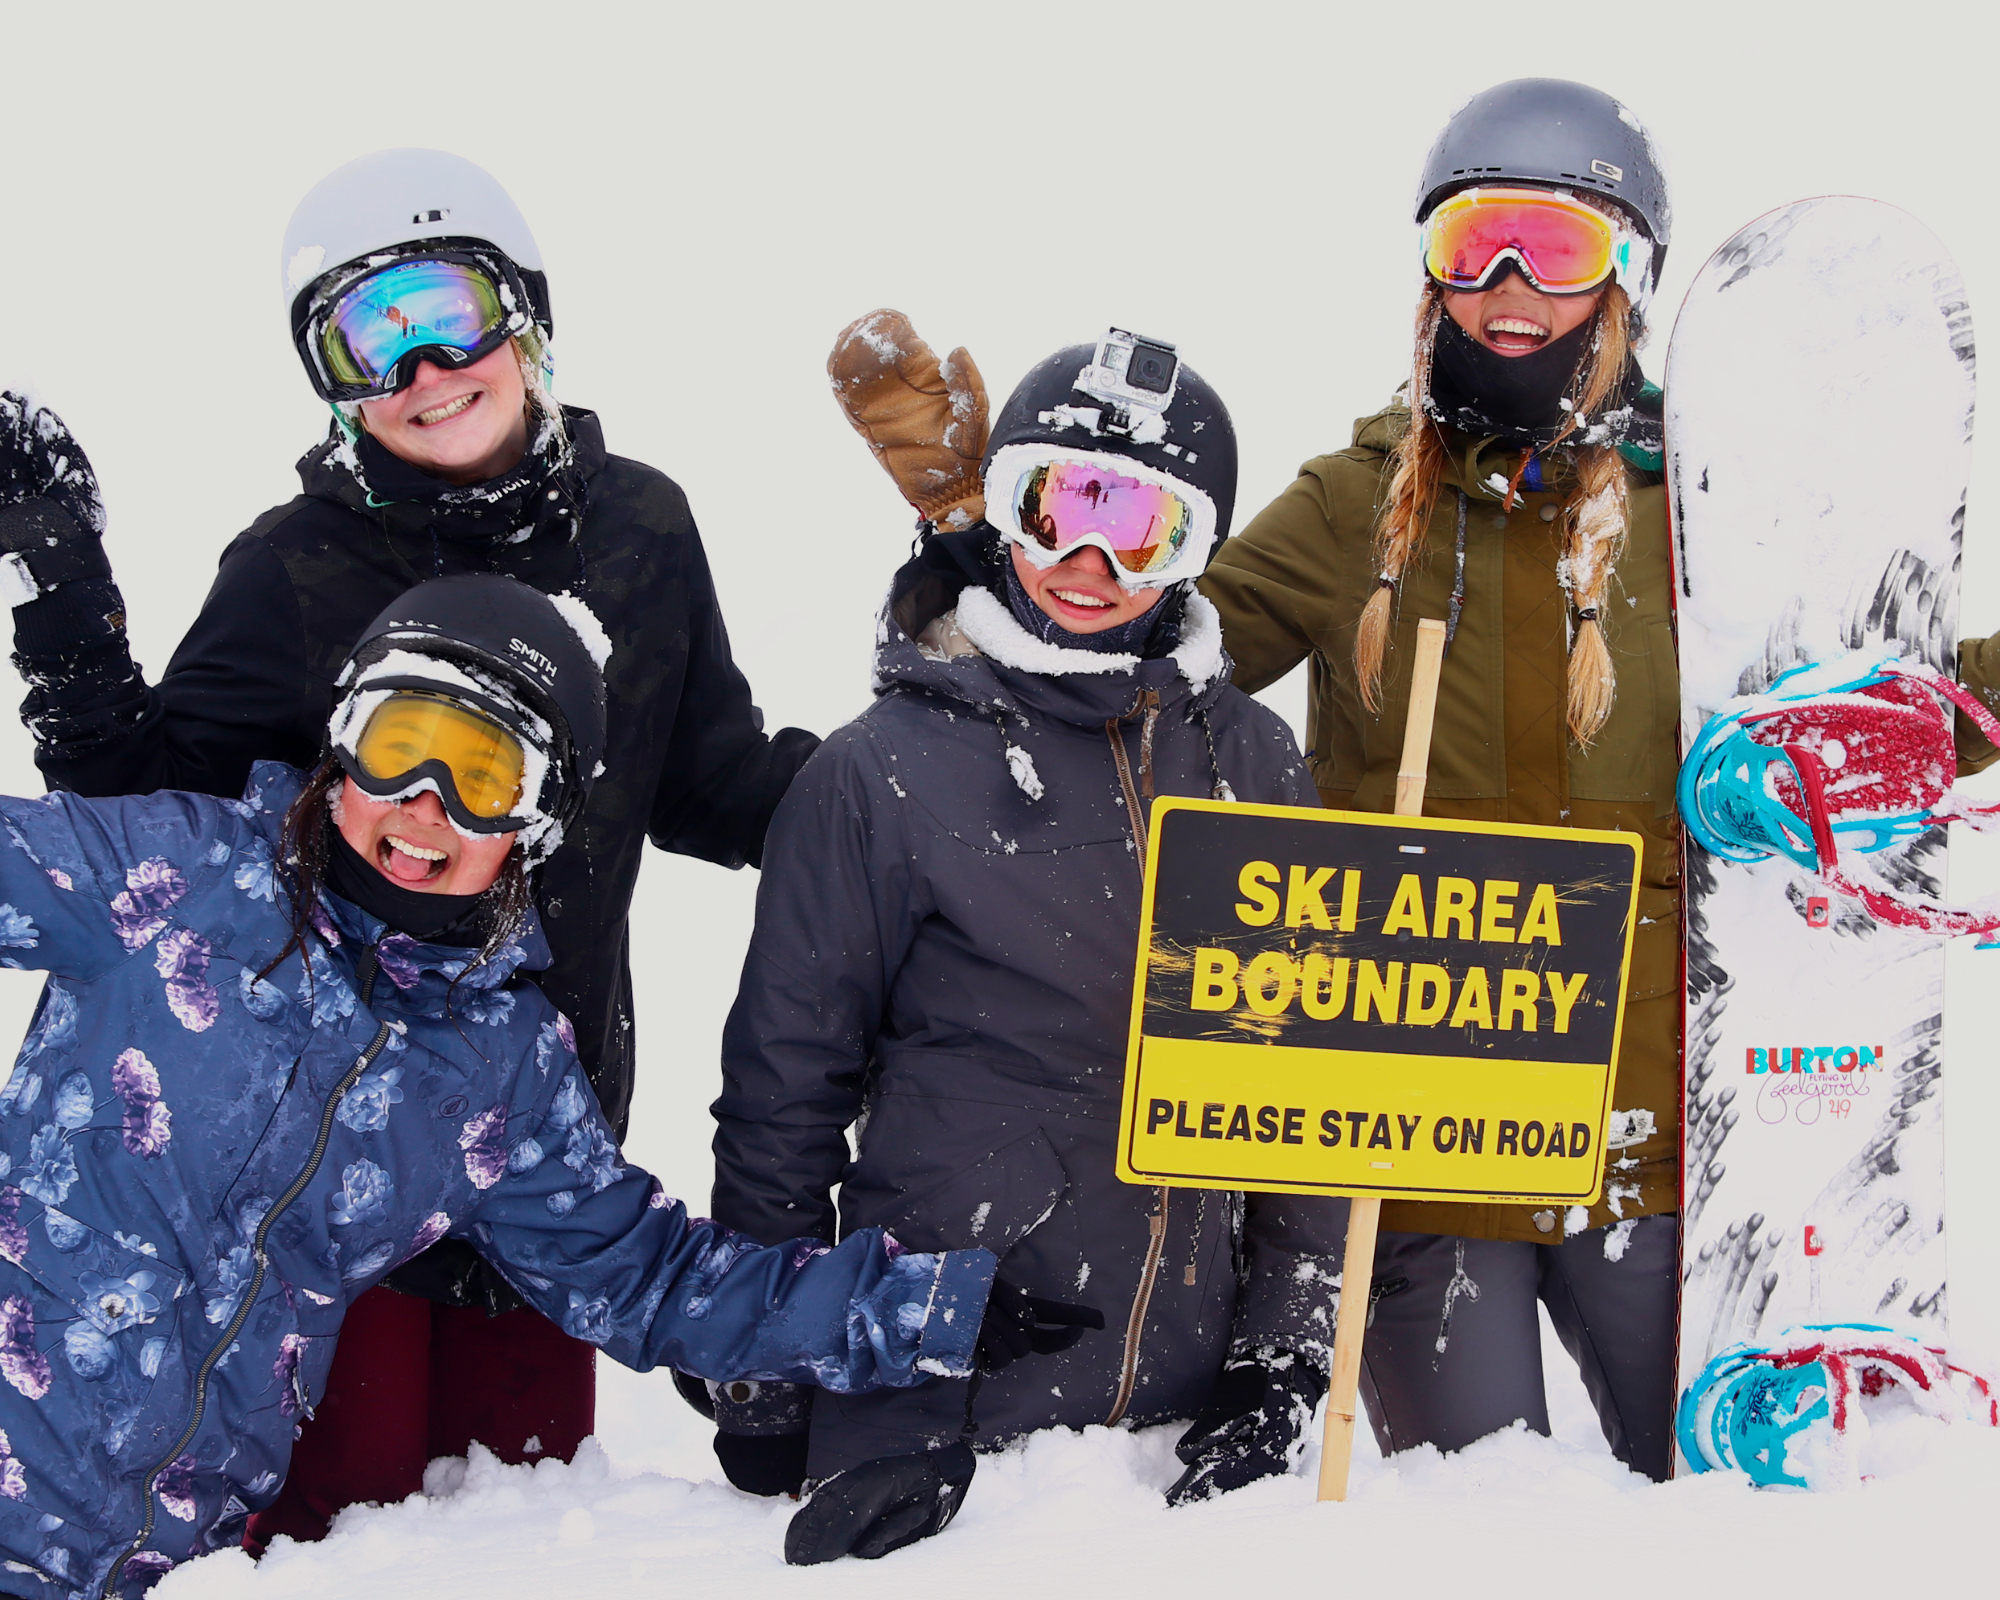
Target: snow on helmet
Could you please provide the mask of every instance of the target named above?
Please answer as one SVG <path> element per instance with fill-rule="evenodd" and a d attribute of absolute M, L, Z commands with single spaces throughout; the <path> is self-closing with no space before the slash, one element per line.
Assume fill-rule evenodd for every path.
<path fill-rule="evenodd" d="M 354 269 L 369 261 L 384 263 L 434 249 L 481 247 L 497 256 L 508 285 L 520 295 L 523 329 L 531 323 L 544 351 L 553 333 L 552 309 L 541 254 L 526 220 L 505 189 L 484 169 L 458 155 L 426 149 L 389 149 L 363 156 L 329 173 L 304 196 L 288 222 L 281 251 L 281 287 L 291 333 L 317 389 L 323 382 L 302 342 L 311 313 L 341 285 L 359 275 Z"/>
<path fill-rule="evenodd" d="M 336 757 L 363 790 L 384 799 L 405 798 L 427 788 L 438 794 L 456 826 L 468 833 L 519 831 L 524 862 L 532 866 L 552 855 L 581 811 L 600 766 L 607 737 L 603 668 L 612 648 L 596 618 L 582 601 L 568 594 L 551 597 L 511 577 L 481 572 L 422 582 L 392 603 L 366 629 L 335 680 L 340 694 L 327 730 Z M 499 818 L 468 815 L 457 799 L 450 774 L 420 765 L 386 783 L 362 769 L 356 749 L 373 712 L 397 691 L 454 699 L 508 729 L 523 748 L 527 768 L 518 804 Z"/>
<path fill-rule="evenodd" d="M 1643 229 L 1653 246 L 1650 277 L 1632 297 L 1640 306 L 1656 283 L 1671 235 L 1671 209 L 1666 181 L 1652 138 L 1635 115 L 1612 96 L 1591 86 L 1560 79 L 1524 78 L 1503 83 L 1473 96 L 1448 120 L 1424 162 L 1413 219 L 1421 224 L 1441 199 L 1463 188 L 1514 183 L 1563 188 L 1599 195 L 1613 202 Z"/>
<path fill-rule="evenodd" d="M 1197 516 L 1182 557 L 1153 578 L 1138 580 L 1147 586 L 1198 576 L 1229 532 L 1237 481 L 1237 446 L 1230 414 L 1212 387 L 1178 357 L 1175 345 L 1112 328 L 1099 343 L 1068 346 L 1038 363 L 1019 383 L 995 417 L 982 466 L 988 521 L 1004 535 L 1017 531 L 1011 501 L 1021 469 L 1053 451 L 1122 459 L 1136 467 L 1135 478 L 1161 480 L 1186 497 Z"/>

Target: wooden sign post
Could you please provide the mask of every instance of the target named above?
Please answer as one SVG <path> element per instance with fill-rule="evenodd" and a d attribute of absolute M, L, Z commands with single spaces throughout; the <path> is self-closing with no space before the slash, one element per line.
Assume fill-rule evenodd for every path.
<path fill-rule="evenodd" d="M 1338 1500 L 1346 1493 L 1380 1203 L 1387 1198 L 1567 1207 L 1592 1203 L 1600 1193 L 1638 885 L 1640 842 L 1633 834 L 1421 817 L 1444 630 L 1422 623 L 1394 815 L 1163 797 L 1152 806 L 1116 1174 L 1132 1184 L 1348 1197 L 1351 1211 L 1336 1329 L 1319 1495 Z"/>
<path fill-rule="evenodd" d="M 1381 1205 L 1379 1197 L 1351 1197 L 1322 1446 L 1317 1499 L 1343 1501 L 1347 1495 L 1356 1420 L 1359 1370 L 1372 1293 L 1372 1276 Z M 1444 623 L 1427 618 L 1419 622 L 1403 749 L 1397 779 L 1395 815 L 1421 816 L 1446 634 Z"/>

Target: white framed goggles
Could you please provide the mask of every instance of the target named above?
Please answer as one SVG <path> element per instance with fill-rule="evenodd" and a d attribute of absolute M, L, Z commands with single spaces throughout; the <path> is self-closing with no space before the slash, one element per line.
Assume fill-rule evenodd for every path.
<path fill-rule="evenodd" d="M 1008 445 L 995 452 L 985 474 L 988 521 L 1038 569 L 1051 569 L 1089 545 L 1101 550 L 1120 586 L 1128 590 L 1163 587 L 1201 574 L 1215 545 L 1216 512 L 1212 500 L 1199 489 L 1124 456 L 1041 443 Z"/>
<path fill-rule="evenodd" d="M 1473 292 L 1490 287 L 1504 264 L 1512 264 L 1533 288 L 1554 296 L 1593 292 L 1615 277 L 1637 301 L 1650 289 L 1653 252 L 1651 240 L 1621 217 L 1609 215 L 1561 190 L 1503 185 L 1463 189 L 1441 201 L 1418 227 L 1425 271 L 1445 288 Z"/>

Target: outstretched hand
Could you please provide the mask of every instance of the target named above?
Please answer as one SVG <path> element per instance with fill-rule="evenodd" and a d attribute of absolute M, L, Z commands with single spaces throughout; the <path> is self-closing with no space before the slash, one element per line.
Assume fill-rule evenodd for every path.
<path fill-rule="evenodd" d="M 839 334 L 828 359 L 828 376 L 841 408 L 910 504 L 926 519 L 946 529 L 968 526 L 985 513 L 980 467 L 989 433 L 988 404 L 982 377 L 962 346 L 940 361 L 901 312 L 883 308 L 858 319 Z"/>

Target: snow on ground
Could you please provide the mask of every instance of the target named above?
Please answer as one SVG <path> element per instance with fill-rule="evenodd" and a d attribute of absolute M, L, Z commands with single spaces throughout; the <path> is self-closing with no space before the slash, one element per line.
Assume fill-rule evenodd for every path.
<path fill-rule="evenodd" d="M 280 1541 L 260 1566 L 235 1551 L 209 1557 L 167 1577 L 158 1600 L 313 1600 L 365 1591 L 374 1600 L 538 1593 L 595 1594 L 620 1585 L 663 1595 L 874 1597 L 884 1585 L 971 1598 L 1036 1591 L 1215 1596 L 1233 1581 L 1299 1580 L 1331 1593 L 1384 1588 L 1403 1600 L 1440 1596 L 1573 1596 L 1678 1594 L 1726 1569 L 1735 1593 L 1778 1585 L 1833 1594 L 1900 1591 L 1917 1578 L 1933 1596 L 1991 1593 L 1991 1540 L 1983 1518 L 2000 1497 L 2000 1432 L 1907 1416 L 1877 1423 L 1871 1438 L 1878 1476 L 1855 1495 L 1758 1491 L 1722 1473 L 1657 1487 L 1621 1469 L 1606 1450 L 1579 1382 L 1544 1323 L 1554 1438 L 1501 1433 L 1448 1460 L 1425 1448 L 1384 1463 L 1364 1434 L 1347 1505 L 1315 1503 L 1316 1445 L 1291 1477 L 1260 1483 L 1206 1505 L 1169 1512 L 1160 1493 L 1178 1475 L 1173 1430 L 1049 1432 L 982 1462 L 963 1513 L 943 1535 L 874 1563 L 844 1562 L 806 1572 L 785 1567 L 781 1549 L 791 1507 L 739 1494 L 720 1480 L 705 1427 L 660 1377 L 600 1369 L 600 1436 L 573 1465 L 502 1466 L 489 1455 L 432 1464 L 424 1495 L 397 1506 L 351 1508 L 317 1547 Z"/>
<path fill-rule="evenodd" d="M 705 1429 L 662 1379 L 607 1372 L 601 1412 L 605 1435 L 575 1463 L 507 1468 L 487 1456 L 433 1464 L 424 1495 L 394 1507 L 350 1509 L 317 1547 L 280 1541 L 259 1567 L 237 1551 L 213 1555 L 167 1577 L 158 1600 L 308 1600 L 365 1593 L 373 1600 L 524 1594 L 597 1595 L 621 1587 L 641 1594 L 842 1599 L 894 1591 L 970 1597 L 1063 1594 L 1225 1595 L 1242 1583 L 1296 1582 L 1322 1594 L 1384 1592 L 1402 1599 L 1527 1596 L 1673 1595 L 1726 1574 L 1730 1593 L 1894 1594 L 1919 1583 L 1928 1596 L 1992 1593 L 1990 1507 L 2000 1500 L 2000 1432 L 1906 1417 L 1874 1429 L 1883 1473 L 1853 1495 L 1758 1491 L 1722 1473 L 1657 1487 L 1622 1470 L 1606 1450 L 1565 1361 L 1553 1397 L 1555 1437 L 1501 1433 L 1447 1460 L 1426 1448 L 1386 1462 L 1364 1447 L 1345 1506 L 1315 1503 L 1316 1448 L 1291 1477 L 1257 1484 L 1204 1506 L 1167 1511 L 1159 1493 L 1179 1472 L 1171 1450 L 1177 1430 L 1050 1432 L 982 1462 L 963 1513 L 943 1535 L 873 1563 L 843 1562 L 808 1571 L 786 1568 L 781 1549 L 790 1508 L 739 1494 L 718 1479 Z"/>

